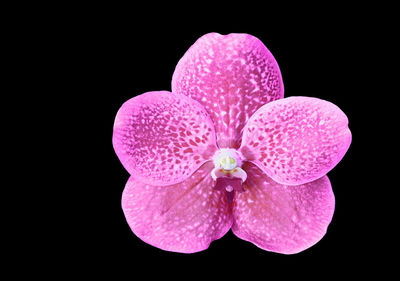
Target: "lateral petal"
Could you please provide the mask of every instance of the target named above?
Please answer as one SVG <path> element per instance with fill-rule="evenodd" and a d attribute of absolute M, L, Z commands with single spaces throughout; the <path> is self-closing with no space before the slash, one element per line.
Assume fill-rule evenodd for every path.
<path fill-rule="evenodd" d="M 351 144 L 351 133 L 348 127 L 348 120 L 346 116 L 336 105 L 324 100 L 308 97 L 291 97 L 272 102 L 262 107 L 251 117 L 244 130 L 242 144 L 240 150 L 246 159 L 257 165 L 269 176 L 281 184 L 296 185 L 316 180 L 330 171 L 343 157 Z"/>
<path fill-rule="evenodd" d="M 148 92 L 133 98 L 124 103 L 117 113 L 114 125 L 113 143 L 116 154 L 128 172 L 141 182 L 154 185 L 169 185 L 181 182 L 191 175 L 194 171 L 211 158 L 216 149 L 214 127 L 209 115 L 199 103 L 187 97 L 164 91 Z"/>

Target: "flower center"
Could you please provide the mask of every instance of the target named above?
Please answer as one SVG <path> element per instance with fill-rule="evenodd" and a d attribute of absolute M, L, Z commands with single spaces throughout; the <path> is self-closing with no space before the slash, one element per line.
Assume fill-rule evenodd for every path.
<path fill-rule="evenodd" d="M 247 175 L 245 171 L 241 167 L 243 161 L 243 157 L 240 152 L 234 149 L 226 148 L 225 149 L 221 149 L 216 152 L 213 157 L 213 162 L 215 166 L 211 173 L 212 177 L 216 182 L 218 178 L 222 178 L 241 179 L 240 186 L 247 179 Z M 231 185 L 227 185 L 225 189 L 229 192 L 237 189 Z"/>
<path fill-rule="evenodd" d="M 220 149 L 220 150 L 216 152 L 213 158 L 213 161 L 216 168 L 220 168 L 226 171 L 231 171 L 237 167 L 237 166 L 241 166 L 242 162 L 241 155 L 234 149 Z"/>

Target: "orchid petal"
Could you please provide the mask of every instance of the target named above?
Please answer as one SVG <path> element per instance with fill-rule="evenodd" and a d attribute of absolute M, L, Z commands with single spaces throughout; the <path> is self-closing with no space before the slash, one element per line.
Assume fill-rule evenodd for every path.
<path fill-rule="evenodd" d="M 217 33 L 211 33 L 203 36 L 195 42 L 177 64 L 172 80 L 172 92 L 186 95 L 198 101 L 205 107 L 214 123 L 217 137 L 217 143 L 220 148 L 239 148 L 241 140 L 242 130 L 251 115 L 261 106 L 271 101 L 282 98 L 284 90 L 281 74 L 277 63 L 271 53 L 259 39 L 247 34 L 231 34 L 223 36 Z"/>
<path fill-rule="evenodd" d="M 212 163 L 206 163 L 190 177 L 181 183 L 170 186 L 150 186 L 138 181 L 135 176 L 131 176 L 124 190 L 122 200 L 122 206 L 128 223 L 134 233 L 145 242 L 156 247 L 169 251 L 187 253 L 197 252 L 207 249 L 211 242 L 221 237 L 230 229 L 232 222 L 231 214 L 224 191 L 213 190 L 213 181 L 210 176 L 210 172 L 213 167 Z"/>
<path fill-rule="evenodd" d="M 335 200 L 328 177 L 324 176 L 314 181 L 303 185 L 291 186 L 282 185 L 274 181 L 253 164 L 248 162 L 244 164 L 244 168 L 249 176 L 247 181 L 243 185 L 245 192 L 236 193 L 232 206 L 232 210 L 234 221 L 232 228 L 233 233 L 240 238 L 250 242 L 265 250 L 285 254 L 292 254 L 300 252 L 312 246 L 320 240 L 325 234 L 334 212 Z"/>
<path fill-rule="evenodd" d="M 246 159 L 257 165 L 269 176 L 281 184 L 296 185 L 312 181 L 321 177 L 331 170 L 343 157 L 351 144 L 351 133 L 348 127 L 348 120 L 345 114 L 335 105 L 329 102 L 315 98 L 305 97 L 291 97 L 272 102 L 262 107 L 251 117 L 244 130 L 242 144 L 240 150 Z"/>
<path fill-rule="evenodd" d="M 194 171 L 211 158 L 216 149 L 214 128 L 209 115 L 199 103 L 187 97 L 163 91 L 149 92 L 133 98 L 124 103 L 117 114 L 114 125 L 113 146 L 120 160 L 128 172 L 143 183 L 158 185 L 168 185 L 181 182 L 191 175 Z"/>

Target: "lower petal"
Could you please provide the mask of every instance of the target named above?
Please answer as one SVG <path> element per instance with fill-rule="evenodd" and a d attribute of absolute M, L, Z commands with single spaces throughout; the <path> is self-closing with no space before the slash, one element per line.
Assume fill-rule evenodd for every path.
<path fill-rule="evenodd" d="M 129 180 L 122 195 L 122 206 L 128 223 L 134 233 L 145 242 L 161 249 L 174 252 L 191 253 L 206 250 L 211 242 L 221 237 L 231 228 L 232 218 L 224 191 L 213 190 L 214 183 L 210 175 L 213 165 L 210 163 L 206 163 L 184 182 L 170 186 L 150 186 L 137 181 L 133 175 Z"/>
<path fill-rule="evenodd" d="M 236 193 L 232 204 L 233 220 L 232 230 L 235 235 L 244 240 L 248 241 L 265 250 L 285 254 L 292 254 L 300 252 L 316 244 L 325 234 L 334 212 L 335 200 L 328 177 L 324 176 L 310 183 L 294 186 L 282 185 L 272 180 L 253 164 L 246 162 L 243 166 L 249 177 L 243 185 L 245 192 Z"/>

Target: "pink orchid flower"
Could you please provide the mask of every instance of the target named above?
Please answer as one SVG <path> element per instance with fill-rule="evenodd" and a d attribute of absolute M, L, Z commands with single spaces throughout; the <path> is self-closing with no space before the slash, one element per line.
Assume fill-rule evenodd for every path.
<path fill-rule="evenodd" d="M 269 251 L 286 254 L 298 253 L 317 243 L 325 234 L 334 212 L 335 201 L 330 182 L 326 174 L 342 159 L 351 142 L 351 136 L 346 115 L 335 105 L 327 101 L 309 97 L 295 97 L 283 98 L 284 89 L 279 67 L 273 56 L 260 40 L 248 34 L 230 34 L 225 36 L 215 33 L 209 33 L 197 40 L 178 63 L 172 78 L 172 92 L 162 91 L 148 92 L 133 98 L 124 103 L 117 113 L 114 126 L 113 143 L 115 151 L 123 165 L 131 176 L 126 185 L 122 198 L 122 207 L 128 223 L 133 232 L 146 243 L 168 251 L 191 253 L 206 250 L 211 242 L 222 237 L 231 229 L 236 236 Z"/>

